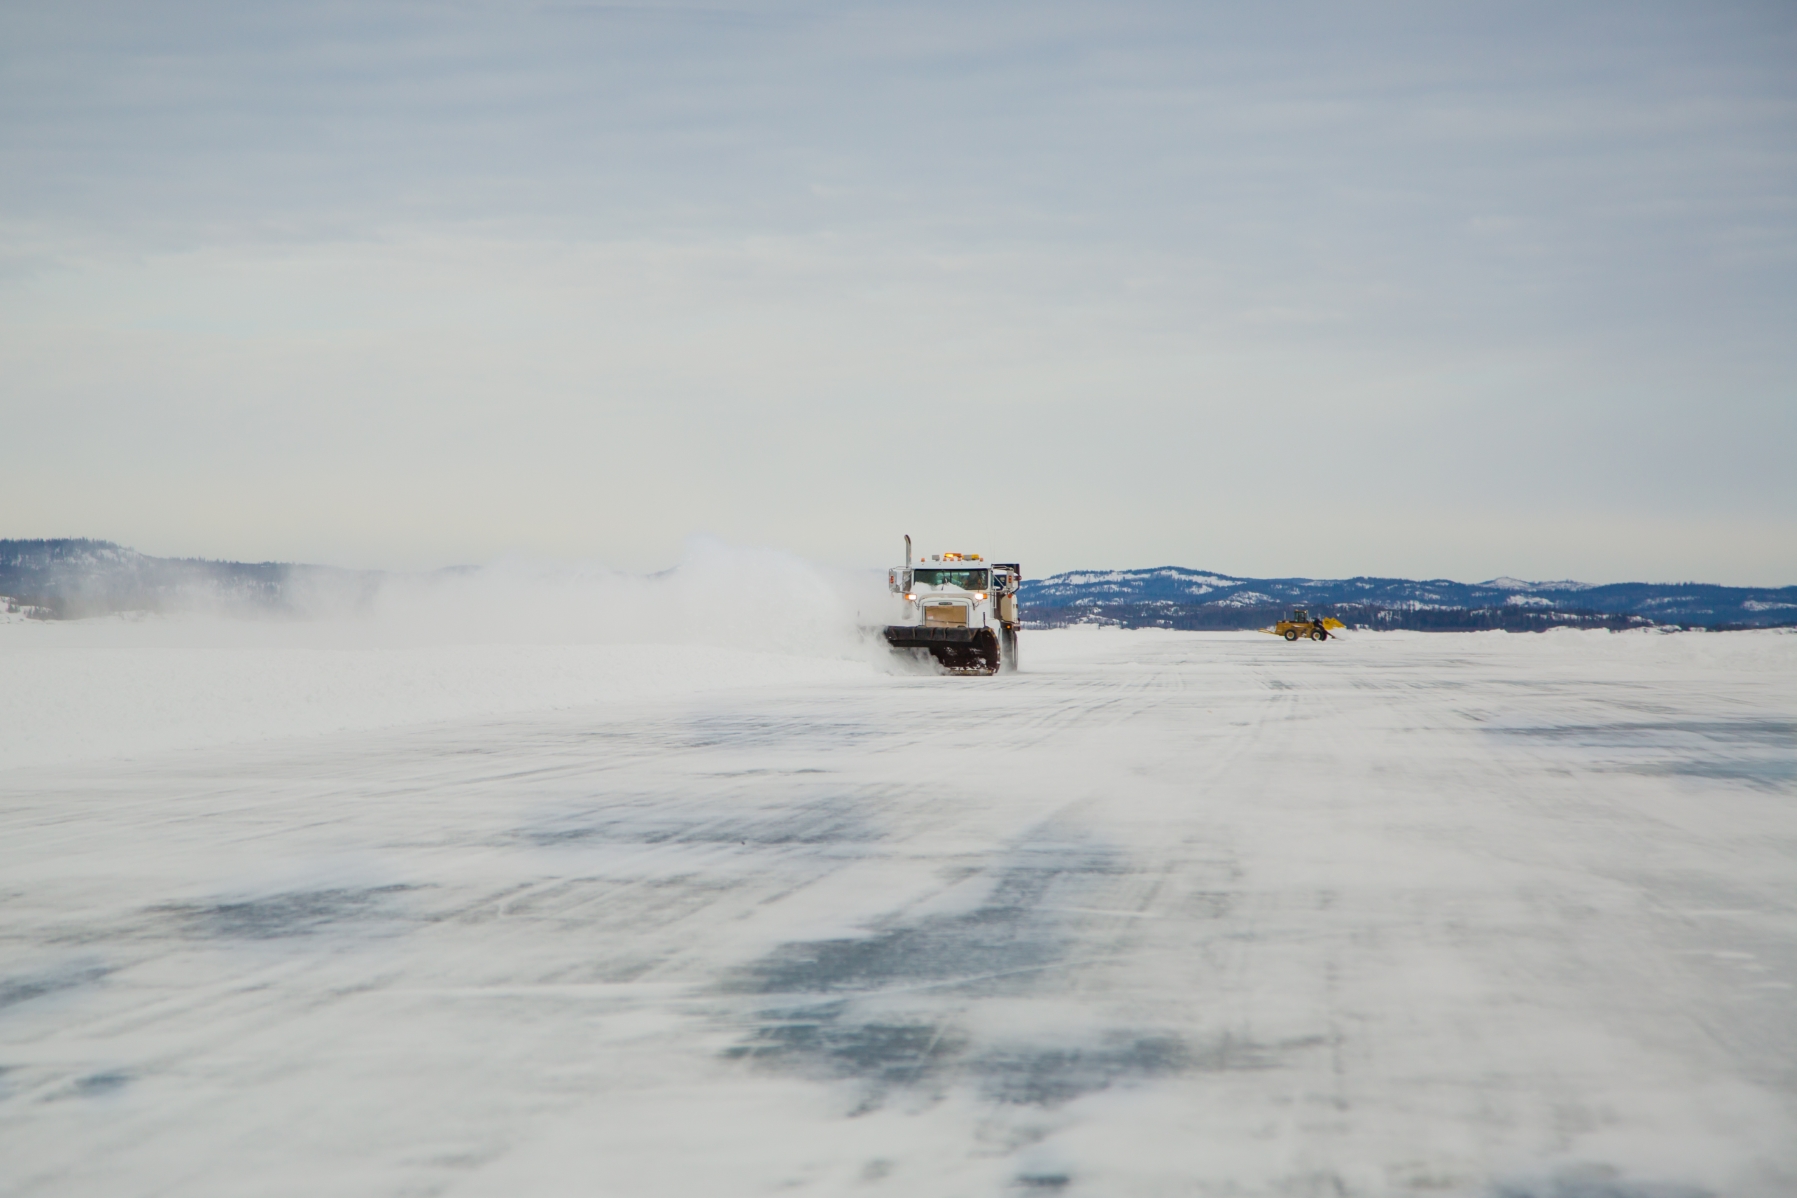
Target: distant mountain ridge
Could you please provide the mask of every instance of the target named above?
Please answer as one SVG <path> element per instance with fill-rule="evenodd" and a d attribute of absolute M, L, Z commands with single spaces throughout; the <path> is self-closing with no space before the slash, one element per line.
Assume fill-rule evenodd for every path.
<path fill-rule="evenodd" d="M 366 599 L 378 583 L 379 573 L 286 563 L 250 563 L 152 557 L 105 540 L 73 539 L 0 540 L 0 609 L 47 619 L 74 618 L 138 611 L 218 611 L 245 614 L 303 614 L 324 599 L 337 606 Z"/>
<path fill-rule="evenodd" d="M 1522 629 L 1568 625 L 1621 627 L 1652 624 L 1715 628 L 1797 625 L 1797 587 L 1744 588 L 1695 583 L 1665 584 L 1634 583 L 1592 584 L 1570 581 L 1535 582 L 1503 577 L 1480 583 L 1364 577 L 1335 580 L 1300 578 L 1248 578 L 1175 566 L 1132 570 L 1077 570 L 1025 582 L 1019 595 L 1027 623 L 1043 628 L 1083 623 L 1113 624 L 1127 627 L 1236 628 L 1264 626 L 1292 605 L 1370 626 L 1436 629 L 1497 627 Z"/>
<path fill-rule="evenodd" d="M 1797 626 L 1797 587 L 1742 588 L 1703 584 L 1535 582 L 1503 577 L 1480 583 L 1362 577 L 1339 580 L 1241 577 L 1177 566 L 1132 570 L 1078 570 L 1023 582 L 1020 599 L 1026 626 L 1042 628 L 1082 624 L 1199 629 L 1234 629 L 1266 626 L 1294 605 L 1371 627 L 1430 629 L 1675 626 L 1710 628 Z M 152 557 L 111 542 L 90 539 L 0 540 L 0 609 L 52 620 L 139 611 L 192 611 L 300 615 L 322 610 L 341 612 L 367 603 L 380 585 L 384 573 L 289 563 L 252 563 Z"/>

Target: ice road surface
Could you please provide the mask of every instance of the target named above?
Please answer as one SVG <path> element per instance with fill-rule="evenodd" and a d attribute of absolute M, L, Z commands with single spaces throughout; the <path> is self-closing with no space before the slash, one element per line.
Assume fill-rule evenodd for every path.
<path fill-rule="evenodd" d="M 145 645 L 119 634 L 3 626 L 0 642 L 0 1192 L 12 1195 L 1413 1195 L 1594 1198 L 1791 1195 L 1797 1183 L 1797 635 L 1354 635 L 1324 646 L 1243 634 L 1071 631 L 1024 636 L 1025 673 L 984 680 L 888 674 L 865 662 L 688 646 L 664 656 L 640 646 L 344 648 Z"/>

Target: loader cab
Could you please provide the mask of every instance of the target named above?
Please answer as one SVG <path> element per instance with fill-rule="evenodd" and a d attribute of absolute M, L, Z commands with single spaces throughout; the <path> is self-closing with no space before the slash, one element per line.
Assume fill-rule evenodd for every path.
<path fill-rule="evenodd" d="M 1306 608 L 1294 608 L 1291 612 L 1290 620 L 1294 623 L 1311 623 L 1311 618 Z"/>

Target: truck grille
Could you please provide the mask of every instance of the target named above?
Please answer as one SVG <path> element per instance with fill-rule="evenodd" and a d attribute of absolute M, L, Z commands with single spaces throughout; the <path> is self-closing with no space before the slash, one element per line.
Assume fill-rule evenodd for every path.
<path fill-rule="evenodd" d="M 960 604 L 938 604 L 925 606 L 923 610 L 923 621 L 926 626 L 950 626 L 965 627 L 968 623 L 968 608 Z"/>

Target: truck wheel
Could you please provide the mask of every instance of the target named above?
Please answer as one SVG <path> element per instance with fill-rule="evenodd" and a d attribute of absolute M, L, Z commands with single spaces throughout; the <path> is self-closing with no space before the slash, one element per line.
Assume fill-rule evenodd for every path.
<path fill-rule="evenodd" d="M 1321 630 L 1314 630 L 1311 635 L 1312 639 L 1318 641 L 1322 641 L 1326 639 L 1327 633 Z"/>
<path fill-rule="evenodd" d="M 1289 629 L 1283 634 L 1286 641 L 1294 642 L 1298 639 L 1298 635 L 1296 629 Z"/>
<path fill-rule="evenodd" d="M 976 661 L 981 672 L 988 675 L 996 674 L 1002 666 L 1000 638 L 990 628 L 978 636 L 970 655 Z"/>

